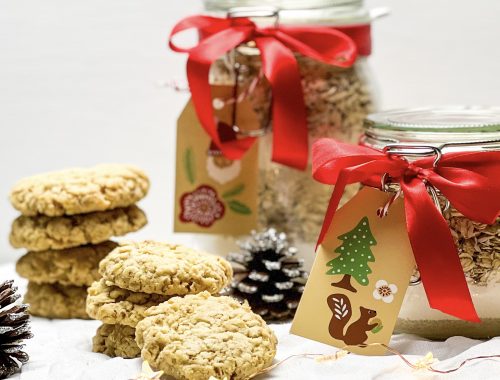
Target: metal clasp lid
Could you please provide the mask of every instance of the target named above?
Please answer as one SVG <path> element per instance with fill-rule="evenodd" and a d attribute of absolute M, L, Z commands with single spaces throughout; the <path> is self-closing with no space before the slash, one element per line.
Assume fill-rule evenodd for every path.
<path fill-rule="evenodd" d="M 443 156 L 443 150 L 448 149 L 457 148 L 467 146 L 479 146 L 482 151 L 496 150 L 500 149 L 500 139 L 491 139 L 487 140 L 481 140 L 444 143 L 438 146 L 405 143 L 392 143 L 388 144 L 383 148 L 383 152 L 389 155 L 397 155 L 406 160 L 405 156 L 410 157 L 418 157 L 436 155 L 432 166 L 436 168 Z M 425 184 L 428 192 L 437 207 L 443 214 L 450 208 L 450 204 L 449 200 L 441 196 L 440 192 L 432 185 L 427 182 Z M 399 191 L 399 185 L 391 182 L 390 176 L 386 172 L 381 179 L 381 190 L 385 192 L 395 192 Z M 387 206 L 384 213 L 387 214 Z M 439 200 L 444 198 L 444 201 Z"/>
<path fill-rule="evenodd" d="M 269 7 L 266 6 L 262 7 L 238 7 L 230 8 L 227 13 L 228 18 L 245 18 L 249 17 L 260 18 L 275 18 L 274 25 L 276 29 L 279 25 L 279 18 L 280 10 L 275 7 Z"/>
<path fill-rule="evenodd" d="M 401 144 L 389 144 L 384 147 L 383 152 L 389 155 L 408 156 L 416 156 L 414 157 L 422 156 L 426 156 L 435 155 L 436 157 L 433 163 L 433 167 L 437 167 L 438 164 L 442 156 L 442 150 L 438 147 L 427 145 Z"/>
<path fill-rule="evenodd" d="M 435 155 L 433 166 L 435 168 L 437 167 L 443 155 L 442 150 L 444 146 L 438 147 L 429 145 L 411 144 L 389 144 L 384 147 L 383 152 L 389 155 L 396 155 L 401 156 L 406 160 L 405 156 L 414 157 L 428 156 Z M 426 188 L 434 203 L 439 211 L 444 214 L 450 207 L 450 203 L 448 199 L 441 197 L 445 200 L 443 204 L 440 200 L 440 192 L 431 184 L 425 181 Z M 399 192 L 399 185 L 390 182 L 390 176 L 386 172 L 381 179 L 381 189 L 385 192 L 392 192 L 397 188 Z"/>

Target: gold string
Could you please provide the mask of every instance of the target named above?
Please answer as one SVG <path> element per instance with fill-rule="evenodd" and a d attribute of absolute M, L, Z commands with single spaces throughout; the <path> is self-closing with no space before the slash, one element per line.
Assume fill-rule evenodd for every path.
<path fill-rule="evenodd" d="M 468 358 L 462 361 L 459 365 L 454 368 L 447 370 L 440 370 L 433 368 L 430 364 L 424 368 L 413 363 L 406 359 L 402 353 L 394 349 L 387 345 L 379 343 L 372 343 L 371 345 L 379 345 L 384 347 L 390 352 L 396 355 L 402 359 L 408 366 L 414 369 L 425 369 L 431 372 L 445 374 L 456 372 L 469 362 L 477 360 L 489 360 L 497 358 L 500 359 L 500 354 L 490 355 L 484 355 Z"/>
<path fill-rule="evenodd" d="M 291 355 L 285 358 L 270 366 L 263 369 L 247 378 L 247 379 L 251 379 L 257 376 L 267 373 L 271 371 L 277 367 L 280 366 L 287 361 L 294 358 L 306 357 L 313 357 L 326 356 L 323 354 L 308 353 L 304 353 L 302 354 L 297 354 Z"/>
<path fill-rule="evenodd" d="M 457 366 L 448 370 L 441 370 L 433 368 L 431 365 L 434 360 L 432 353 L 428 353 L 422 360 L 421 358 L 422 363 L 417 362 L 413 363 L 409 360 L 399 351 L 383 343 L 372 343 L 368 344 L 362 345 L 358 347 L 376 346 L 381 346 L 385 348 L 391 353 L 396 355 L 409 367 L 415 370 L 425 370 L 436 373 L 446 374 L 458 371 L 469 362 L 480 360 L 491 360 L 496 358 L 500 359 L 500 354 L 492 355 L 484 355 L 468 358 L 464 360 Z M 332 354 L 304 353 L 291 355 L 266 368 L 261 370 L 248 378 L 248 380 L 269 372 L 282 365 L 289 360 L 296 358 L 311 358 L 316 357 L 316 362 L 334 361 L 340 359 L 351 353 L 345 349 L 349 346 L 346 346 Z M 424 362 L 429 359 L 429 364 Z"/>

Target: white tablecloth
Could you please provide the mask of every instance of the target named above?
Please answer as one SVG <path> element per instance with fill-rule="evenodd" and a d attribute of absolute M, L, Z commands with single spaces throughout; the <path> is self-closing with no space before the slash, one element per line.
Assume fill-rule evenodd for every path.
<path fill-rule="evenodd" d="M 31 360 L 23 368 L 22 372 L 13 376 L 14 380 L 129 380 L 140 372 L 141 359 L 110 358 L 104 355 L 91 352 L 91 338 L 101 322 L 95 321 L 69 320 L 50 320 L 39 318 L 32 318 L 32 330 L 35 337 L 27 342 L 27 348 Z M 404 364 L 399 357 L 391 355 L 380 357 L 369 357 L 349 355 L 337 361 L 318 362 L 309 358 L 293 358 L 260 379 L 285 379 L 289 380 L 322 379 L 334 380 L 353 379 L 378 379 L 382 380 L 426 379 L 500 379 L 500 359 L 493 359 L 470 363 L 454 374 L 441 375 L 420 371 L 414 371 Z M 409 335 L 394 335 L 390 345 L 404 354 L 411 361 L 417 360 L 430 351 L 441 361 L 434 367 L 441 370 L 455 367 L 467 358 L 482 355 L 500 354 L 500 337 L 485 342 L 461 337 L 453 337 L 444 342 L 433 342 Z M 289 325 L 271 325 L 277 335 L 279 342 L 276 360 L 280 360 L 294 354 L 309 353 L 332 354 L 337 350 L 332 347 L 289 334 Z M 14 278 L 21 291 L 25 289 L 26 281 L 15 275 L 13 265 L 0 266 L 0 280 Z"/>

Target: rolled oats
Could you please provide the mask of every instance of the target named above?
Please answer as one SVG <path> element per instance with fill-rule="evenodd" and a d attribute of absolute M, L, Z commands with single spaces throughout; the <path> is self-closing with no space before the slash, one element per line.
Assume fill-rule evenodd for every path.
<path fill-rule="evenodd" d="M 485 286 L 492 282 L 500 282 L 500 217 L 494 225 L 488 225 L 472 221 L 466 218 L 455 209 L 452 208 L 449 213 L 445 213 L 445 218 L 449 224 L 453 238 L 458 249 L 459 255 L 464 272 L 468 280 L 476 285 Z"/>

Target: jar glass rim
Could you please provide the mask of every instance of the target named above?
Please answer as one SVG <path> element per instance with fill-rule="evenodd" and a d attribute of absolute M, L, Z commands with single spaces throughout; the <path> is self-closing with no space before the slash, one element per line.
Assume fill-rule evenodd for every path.
<path fill-rule="evenodd" d="M 398 109 L 368 115 L 365 121 L 365 128 L 373 130 L 402 131 L 414 132 L 441 133 L 451 132 L 460 133 L 483 132 L 500 132 L 500 107 L 470 106 L 448 106 L 444 107 L 429 107 Z"/>
<path fill-rule="evenodd" d="M 346 5 L 363 5 L 364 0 L 204 0 L 205 7 L 210 10 L 226 10 L 233 7 L 273 6 L 283 10 L 300 9 L 307 9 L 331 7 Z"/>
<path fill-rule="evenodd" d="M 262 1 L 254 0 L 204 0 L 204 5 L 207 12 L 220 16 L 227 15 L 229 11 L 236 9 L 256 10 L 263 9 L 273 9 L 279 13 L 279 24 L 294 25 L 324 25 L 328 26 L 351 25 L 358 25 L 369 24 L 374 20 L 387 14 L 388 10 L 384 8 L 369 10 L 364 7 L 364 0 L 266 0 Z M 259 25 L 267 25 L 275 21 L 277 17 L 261 17 L 257 19 Z"/>
<path fill-rule="evenodd" d="M 418 145 L 422 145 L 442 148 L 446 146 L 453 150 L 496 150 L 500 149 L 500 107 L 464 106 L 449 106 L 447 107 L 430 107 L 399 109 L 372 114 L 365 119 L 365 131 L 360 141 L 361 144 L 380 150 L 391 144 Z"/>

